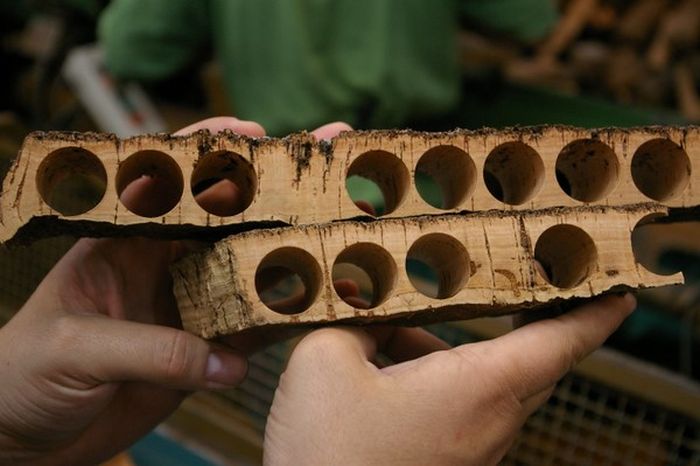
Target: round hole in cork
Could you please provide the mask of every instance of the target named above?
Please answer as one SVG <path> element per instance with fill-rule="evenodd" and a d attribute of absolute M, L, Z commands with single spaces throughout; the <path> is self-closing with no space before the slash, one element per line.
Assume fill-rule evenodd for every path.
<path fill-rule="evenodd" d="M 562 190 L 573 199 L 583 202 L 593 202 L 598 201 L 610 194 L 617 184 L 619 169 L 619 163 L 616 155 L 610 147 L 602 142 L 594 139 L 579 139 L 566 145 L 559 154 L 556 163 L 556 178 Z"/>
<path fill-rule="evenodd" d="M 122 203 L 130 211 L 137 215 L 145 217 L 157 217 L 165 214 L 174 208 L 182 197 L 184 183 L 182 173 L 177 163 L 168 155 L 162 152 L 154 150 L 144 150 L 135 153 L 119 164 L 116 179 L 116 189 Z"/>
<path fill-rule="evenodd" d="M 267 254 L 260 263 L 255 273 L 255 285 L 258 295 L 263 303 L 270 309 L 276 312 L 289 315 L 303 312 L 309 308 L 316 300 L 322 285 L 322 275 L 320 267 L 315 258 L 308 252 L 302 249 L 294 247 L 282 247 Z"/>
<path fill-rule="evenodd" d="M 396 283 L 397 277 L 397 268 L 394 259 L 384 248 L 372 243 L 357 243 L 348 247 L 338 255 L 334 263 L 332 271 L 333 284 L 336 292 L 341 299 L 351 306 L 360 309 L 370 309 L 381 305 L 390 295 Z"/>
<path fill-rule="evenodd" d="M 488 156 L 485 162 L 483 174 L 486 187 L 493 196 L 500 201 L 512 205 L 521 205 L 532 199 L 537 193 L 543 184 L 545 170 L 543 162 L 539 154 L 527 144 L 517 141 L 502 144 L 493 149 Z"/>
<path fill-rule="evenodd" d="M 541 234 L 535 246 L 535 252 L 536 268 L 546 281 L 558 288 L 566 289 L 576 287 L 585 281 L 597 267 L 597 250 L 592 238 L 582 229 L 572 225 L 562 224 L 551 227 Z"/>
<path fill-rule="evenodd" d="M 469 256 L 465 247 L 454 237 L 441 233 L 434 233 L 423 236 L 413 243 L 407 254 L 406 261 L 406 270 L 410 281 L 417 291 L 431 298 L 444 299 L 452 297 L 463 288 L 469 278 Z"/>
<path fill-rule="evenodd" d="M 417 190 L 424 201 L 436 208 L 447 210 L 456 208 L 473 193 L 476 181 L 476 168 L 474 162 L 468 154 L 459 148 L 448 145 L 442 145 L 430 149 L 421 156 L 416 167 L 414 180 Z"/>
<path fill-rule="evenodd" d="M 696 255 L 690 251 L 696 248 L 697 238 L 700 234 L 700 222 L 674 222 L 670 223 L 659 221 L 664 218 L 665 214 L 650 214 L 638 221 L 631 234 L 632 249 L 636 262 L 654 274 L 668 276 L 685 270 L 693 270 Z"/>
<path fill-rule="evenodd" d="M 410 183 L 410 175 L 404 163 L 396 156 L 389 152 L 381 150 L 373 150 L 362 154 L 353 161 L 348 170 L 346 180 L 346 189 L 351 199 L 360 210 L 377 217 L 389 214 L 396 210 L 404 199 Z"/>
<path fill-rule="evenodd" d="M 646 196 L 657 201 L 666 201 L 678 197 L 688 185 L 691 173 L 691 165 L 689 157 L 682 147 L 667 139 L 660 138 L 648 141 L 641 145 L 634 153 L 631 164 L 631 171 L 633 180 L 638 189 Z"/>
<path fill-rule="evenodd" d="M 222 217 L 236 215 L 248 208 L 254 199 L 257 188 L 257 177 L 252 164 L 239 154 L 228 151 L 218 151 L 207 154 L 198 161 L 194 169 L 191 179 L 192 193 L 197 203 L 205 210 L 211 214 Z"/>
<path fill-rule="evenodd" d="M 73 216 L 85 213 L 97 206 L 102 199 L 106 191 L 107 181 L 107 174 L 104 166 L 97 156 L 90 151 L 77 147 L 66 147 L 52 152 L 43 159 L 38 168 L 36 176 L 36 184 L 40 195 L 45 203 L 54 210 L 66 216 Z"/>

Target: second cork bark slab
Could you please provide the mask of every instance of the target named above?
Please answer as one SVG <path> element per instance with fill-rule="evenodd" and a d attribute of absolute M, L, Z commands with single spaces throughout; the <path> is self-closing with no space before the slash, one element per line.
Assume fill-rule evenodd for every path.
<path fill-rule="evenodd" d="M 553 300 L 592 297 L 614 289 L 658 286 L 683 282 L 681 275 L 659 276 L 647 271 L 635 261 L 630 238 L 631 232 L 637 223 L 650 216 L 664 214 L 666 210 L 650 205 L 634 208 L 593 208 L 574 211 L 561 210 L 525 215 L 488 214 L 387 220 L 369 223 L 349 222 L 243 233 L 217 243 L 211 251 L 187 258 L 174 266 L 175 291 L 185 328 L 204 337 L 214 337 L 257 327 L 315 325 L 334 322 L 396 321 L 413 323 L 501 314 L 534 307 Z M 261 300 L 259 274 L 265 266 L 285 267 L 299 274 L 305 283 L 303 302 L 293 315 L 276 312 Z M 371 278 L 375 296 L 370 309 L 361 309 L 344 301 L 334 287 L 333 269 L 338 262 L 349 263 L 363 268 Z M 428 261 L 432 258 L 438 277 L 438 292 L 427 296 L 422 286 L 409 278 L 405 264 L 409 255 Z M 536 248 L 547 273 L 533 261 Z"/>

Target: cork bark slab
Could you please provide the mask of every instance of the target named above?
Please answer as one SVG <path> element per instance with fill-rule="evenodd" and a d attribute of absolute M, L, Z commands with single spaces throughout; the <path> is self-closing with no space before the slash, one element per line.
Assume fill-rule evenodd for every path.
<path fill-rule="evenodd" d="M 695 127 L 586 130 L 566 127 L 533 128 L 425 133 L 406 131 L 346 132 L 328 142 L 317 143 L 309 134 L 301 133 L 282 139 L 252 139 L 229 133 L 212 134 L 201 132 L 188 136 L 151 135 L 122 140 L 110 135 L 69 133 L 34 133 L 28 137 L 4 183 L 0 199 L 0 243 L 17 236 L 33 237 L 61 233 L 96 235 L 146 234 L 151 236 L 188 237 L 217 232 L 220 238 L 229 233 L 269 226 L 318 224 L 367 216 L 351 199 L 346 189 L 347 175 L 358 175 L 375 181 L 382 190 L 387 206 L 384 219 L 494 210 L 522 212 L 563 207 L 634 205 L 654 201 L 665 207 L 686 208 L 698 206 L 700 171 L 693 170 L 693 161 L 700 160 L 700 130 Z M 168 179 L 175 194 L 174 202 L 162 212 L 146 216 L 131 212 L 120 202 L 120 186 L 143 173 Z M 238 214 L 221 216 L 202 209 L 191 192 L 194 182 L 217 176 L 230 178 L 243 190 L 246 199 Z M 51 188 L 73 175 L 90 177 L 95 184 L 103 183 L 104 193 L 82 210 L 61 213 L 49 198 Z M 414 180 L 416 174 L 432 177 L 442 187 L 444 204 L 434 207 L 421 198 Z M 82 199 L 84 192 L 68 190 L 68 195 Z"/>
<path fill-rule="evenodd" d="M 347 222 L 255 231 L 232 236 L 216 244 L 211 251 L 186 258 L 174 266 L 175 291 L 184 326 L 187 330 L 208 338 L 258 327 L 287 326 L 311 326 L 329 323 L 393 321 L 415 323 L 500 314 L 536 307 L 556 300 L 591 297 L 617 289 L 648 287 L 682 283 L 682 275 L 657 276 L 635 263 L 630 234 L 637 223 L 650 216 L 666 214 L 665 209 L 654 205 L 641 205 L 633 208 L 603 207 L 565 208 L 536 213 L 491 212 L 486 214 L 454 215 L 360 222 Z M 265 264 L 290 268 L 301 276 L 305 286 L 305 310 L 292 315 L 276 312 L 265 305 L 258 294 L 257 273 Z M 352 263 L 364 268 L 370 276 L 378 298 L 371 309 L 361 309 L 345 302 L 334 289 L 333 269 L 336 262 Z M 411 250 L 417 258 L 436 265 L 441 297 L 429 297 L 418 290 L 407 274 L 405 264 Z M 561 288 L 548 283 L 534 261 L 535 255 L 546 269 L 550 281 L 562 284 Z"/>

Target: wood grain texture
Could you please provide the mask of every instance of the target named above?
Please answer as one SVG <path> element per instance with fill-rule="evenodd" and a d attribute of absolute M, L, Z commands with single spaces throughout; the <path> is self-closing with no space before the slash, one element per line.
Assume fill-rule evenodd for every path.
<path fill-rule="evenodd" d="M 318 143 L 308 133 L 296 134 L 283 139 L 252 139 L 226 132 L 214 135 L 202 131 L 189 136 L 152 135 L 120 140 L 111 135 L 68 133 L 34 133 L 29 136 L 4 183 L 0 200 L 0 243 L 21 235 L 29 237 L 65 233 L 90 236 L 140 234 L 163 237 L 188 237 L 220 231 L 220 238 L 230 233 L 263 226 L 306 225 L 367 216 L 350 198 L 345 188 L 348 173 L 374 179 L 382 188 L 389 207 L 383 219 L 462 212 L 479 212 L 491 210 L 528 211 L 562 207 L 576 208 L 584 205 L 627 206 L 655 200 L 668 207 L 689 207 L 698 206 L 700 171 L 692 170 L 692 161 L 700 160 L 700 130 L 695 127 L 586 130 L 566 127 L 531 128 L 425 133 L 406 131 L 345 132 L 331 141 Z M 209 165 L 209 171 L 218 169 L 209 162 L 217 157 L 233 157 L 234 163 L 225 176 L 238 176 L 239 183 L 253 196 L 250 205 L 235 215 L 219 216 L 203 210 L 192 195 L 192 178 L 197 169 Z M 152 218 L 130 212 L 119 199 L 120 170 L 137 174 L 139 170 L 172 179 L 181 192 L 170 209 Z M 93 208 L 63 214 L 50 206 L 41 193 L 82 164 L 83 170 L 104 168 L 104 193 Z M 445 205 L 438 209 L 422 199 L 413 180 L 418 170 L 444 183 Z M 96 156 L 97 167 L 69 155 L 76 147 Z M 165 154 L 163 160 L 151 157 L 134 163 L 133 153 L 156 150 Z M 633 168 L 635 157 L 638 168 L 646 194 L 634 183 Z M 568 145 L 568 162 L 558 167 L 557 160 Z M 506 202 L 493 195 L 494 180 Z M 432 148 L 433 156 L 421 167 L 421 161 Z M 254 172 L 240 174 L 239 169 L 249 165 Z M 636 158 L 638 152 L 651 153 L 647 157 Z M 484 180 L 491 179 L 491 192 Z M 486 159 L 496 151 L 489 165 Z"/>

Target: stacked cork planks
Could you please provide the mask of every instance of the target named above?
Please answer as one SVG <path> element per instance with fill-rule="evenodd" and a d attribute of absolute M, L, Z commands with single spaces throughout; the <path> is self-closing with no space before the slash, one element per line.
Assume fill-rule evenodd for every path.
<path fill-rule="evenodd" d="M 346 132 L 329 141 L 318 141 L 304 132 L 281 139 L 253 139 L 229 133 L 199 132 L 189 136 L 152 135 L 122 140 L 105 134 L 35 133 L 29 136 L 5 181 L 0 199 L 0 241 L 13 242 L 61 232 L 92 236 L 145 235 L 167 238 L 203 238 L 220 240 L 209 249 L 185 258 L 173 267 L 174 287 L 185 328 L 208 338 L 258 327 L 319 325 L 334 322 L 398 321 L 412 323 L 499 314 L 631 288 L 660 286 L 682 282 L 682 275 L 657 276 L 636 263 L 630 235 L 638 225 L 667 216 L 692 215 L 700 197 L 692 161 L 700 158 L 700 129 L 667 127 L 591 130 L 552 126 L 532 128 L 424 133 L 405 131 Z M 130 211 L 120 198 L 128 185 L 144 176 L 159 179 L 165 188 L 157 203 L 145 210 Z M 223 179 L 236 186 L 236 202 L 216 207 L 202 203 L 197 194 Z M 381 194 L 382 204 L 374 207 L 346 188 L 352 177 L 371 182 Z M 430 179 L 440 196 L 428 196 L 420 179 Z M 286 295 L 269 292 L 285 288 Z"/>

